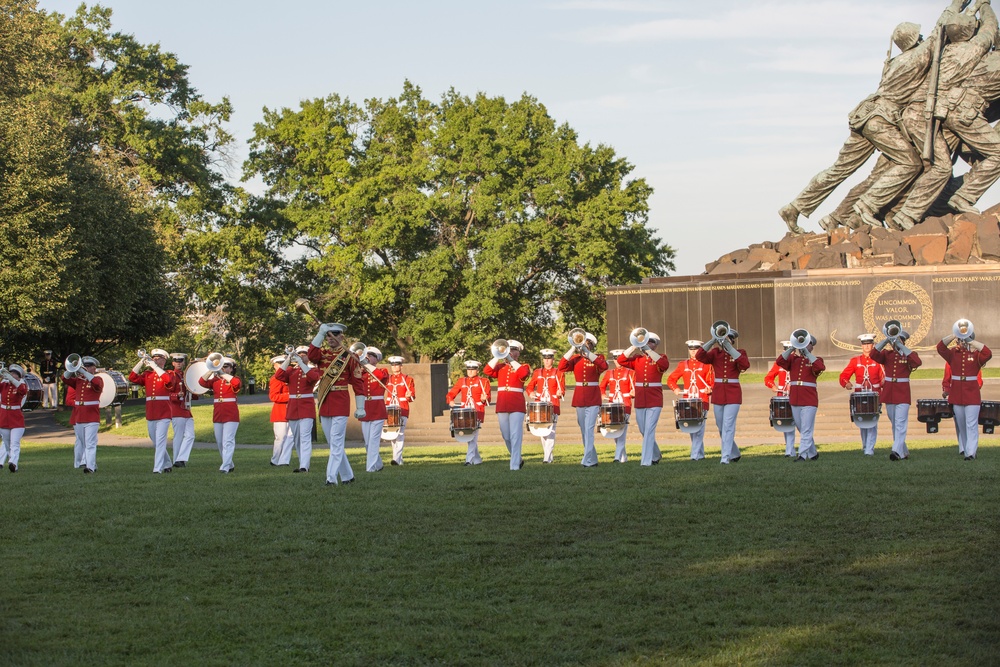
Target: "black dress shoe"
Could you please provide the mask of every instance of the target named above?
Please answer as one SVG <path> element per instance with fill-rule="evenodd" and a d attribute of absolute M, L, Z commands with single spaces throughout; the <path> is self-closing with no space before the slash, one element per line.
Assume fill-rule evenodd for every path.
<path fill-rule="evenodd" d="M 523 468 L 525 463 L 523 457 L 520 461 L 518 468 L 519 470 Z"/>
<path fill-rule="evenodd" d="M 805 461 L 806 459 L 800 455 L 794 458 L 793 457 L 793 462 Z"/>
<path fill-rule="evenodd" d="M 598 467 L 597 466 L 599 465 L 596 463 L 594 464 L 588 465 L 584 464 L 583 467 L 588 468 Z"/>
<path fill-rule="evenodd" d="M 738 456 L 729 460 L 732 463 L 738 462 L 741 458 L 741 456 Z"/>
<path fill-rule="evenodd" d="M 165 473 L 170 473 L 172 472 L 172 468 L 170 467 L 163 469 L 164 474 Z"/>
<path fill-rule="evenodd" d="M 890 452 L 889 457 L 890 461 L 897 461 L 901 459 L 897 453 L 893 451 L 894 452 Z"/>
<path fill-rule="evenodd" d="M 92 474 L 95 472 L 94 470 L 87 467 L 85 467 L 84 470 L 84 474 Z"/>
<path fill-rule="evenodd" d="M 307 469 L 301 467 L 299 468 L 295 469 L 294 468 L 293 473 L 308 472 Z"/>
<path fill-rule="evenodd" d="M 173 465 L 174 468 L 185 468 L 186 466 L 186 462 L 184 461 L 175 461 Z"/>
<path fill-rule="evenodd" d="M 273 462 L 270 462 L 270 465 L 274 467 L 276 467 L 279 465 Z"/>
<path fill-rule="evenodd" d="M 818 452 L 815 456 L 810 459 L 809 460 L 813 461 L 818 460 L 819 456 Z"/>
<path fill-rule="evenodd" d="M 11 473 L 16 473 L 18 469 L 15 463 L 10 463 L 9 462 L 8 467 Z"/>
<path fill-rule="evenodd" d="M 350 478 L 352 479 L 342 481 L 341 484 L 345 485 L 354 483 L 355 482 L 355 478 Z"/>
<path fill-rule="evenodd" d="M 652 465 L 658 465 L 661 460 L 662 459 L 657 459 L 652 461 Z"/>
<path fill-rule="evenodd" d="M 325 484 L 327 486 L 333 485 L 337 485 L 336 482 L 326 481 Z"/>
<path fill-rule="evenodd" d="M 469 466 L 474 465 L 471 462 L 467 461 L 462 464 L 465 466 Z"/>
<path fill-rule="evenodd" d="M 398 466 L 400 464 L 394 459 L 390 461 L 390 465 L 394 466 Z"/>
<path fill-rule="evenodd" d="M 964 459 L 966 461 L 970 461 L 975 459 L 975 457 L 973 456 L 965 456 Z"/>

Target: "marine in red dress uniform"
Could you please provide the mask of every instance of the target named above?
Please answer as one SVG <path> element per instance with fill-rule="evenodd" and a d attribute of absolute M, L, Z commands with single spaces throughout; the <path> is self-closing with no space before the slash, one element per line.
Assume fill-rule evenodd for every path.
<path fill-rule="evenodd" d="M 558 371 L 565 373 L 572 372 L 575 379 L 574 393 L 572 404 L 576 409 L 578 422 L 583 440 L 584 452 L 581 464 L 585 467 L 594 467 L 598 465 L 598 459 L 594 439 L 595 430 L 601 404 L 600 375 L 609 368 L 604 355 L 594 353 L 598 341 L 591 333 L 586 333 L 583 345 L 571 347 L 559 362 Z"/>
<path fill-rule="evenodd" d="M 25 428 L 24 419 L 22 411 L 22 404 L 27 394 L 27 384 L 23 381 L 24 371 L 19 364 L 12 364 L 2 371 L 0 383 L 0 447 L 0 468 L 7 464 L 11 473 L 17 472 L 19 464 L 20 444 Z"/>
<path fill-rule="evenodd" d="M 773 363 L 771 368 L 765 376 L 764 381 L 765 386 L 772 390 L 777 397 L 787 397 L 789 390 L 789 375 L 787 370 Z M 786 449 L 784 457 L 795 458 L 795 431 L 793 427 L 791 430 L 783 431 Z M 790 349 L 790 341 L 781 341 L 783 351 Z"/>
<path fill-rule="evenodd" d="M 613 462 L 622 463 L 627 462 L 627 435 L 635 389 L 634 380 L 634 371 L 621 365 L 617 360 L 625 350 L 619 349 L 609 351 L 609 364 L 615 364 L 602 375 L 599 385 L 601 391 L 602 399 L 607 399 L 607 403 L 619 403 L 624 406 L 626 421 L 621 427 L 610 428 L 603 426 L 599 429 L 603 436 L 613 438 L 615 442 L 615 454 Z"/>
<path fill-rule="evenodd" d="M 959 320 L 953 329 L 960 334 L 963 327 L 969 332 L 960 340 L 954 333 L 941 340 L 937 346 L 938 354 L 949 364 L 951 371 L 951 383 L 948 400 L 952 407 L 958 432 L 959 448 L 964 454 L 965 460 L 975 460 L 978 450 L 979 431 L 978 422 L 981 405 L 981 393 L 978 379 L 981 369 L 992 357 L 992 351 L 981 342 L 975 340 L 972 325 L 966 320 Z M 958 341 L 954 347 L 948 347 L 952 341 Z"/>
<path fill-rule="evenodd" d="M 893 445 L 889 457 L 892 462 L 910 457 L 906 439 L 908 428 L 908 417 L 911 400 L 910 373 L 923 363 L 917 353 L 905 346 L 910 334 L 901 330 L 896 338 L 884 338 L 871 353 L 871 358 L 883 366 L 883 384 L 880 398 L 885 407 L 893 432 Z"/>
<path fill-rule="evenodd" d="M 485 416 L 485 407 L 491 401 L 491 385 L 487 379 L 479 376 L 480 362 L 473 360 L 466 360 L 464 366 L 466 375 L 458 380 L 451 388 L 447 394 L 446 399 L 448 403 L 458 407 L 475 409 L 478 422 L 481 426 Z M 465 465 L 479 465 L 482 461 L 478 449 L 478 438 L 479 430 L 477 429 L 469 441 Z"/>
<path fill-rule="evenodd" d="M 172 415 L 170 405 L 171 395 L 177 391 L 176 375 L 164 369 L 168 353 L 162 349 L 153 349 L 147 358 L 144 354 L 129 374 L 129 382 L 145 387 L 145 412 L 148 434 L 154 446 L 154 465 L 153 472 L 157 474 L 172 472 L 172 461 L 167 449 L 167 435 Z M 147 370 L 142 370 L 143 366 L 148 366 Z"/>
<path fill-rule="evenodd" d="M 826 369 L 823 359 L 814 355 L 813 350 L 817 342 L 815 337 L 810 336 L 808 343 L 803 349 L 787 348 L 776 360 L 776 364 L 789 372 L 789 397 L 792 408 L 794 422 L 800 434 L 799 455 L 795 460 L 814 460 L 819 458 L 813 437 L 815 418 L 818 407 L 817 379 Z"/>
<path fill-rule="evenodd" d="M 565 394 L 566 389 L 565 380 L 565 374 L 558 371 L 554 364 L 555 349 L 542 349 L 540 353 L 542 360 L 542 367 L 534 370 L 525 388 L 532 402 L 548 402 L 552 403 L 553 421 L 550 428 L 546 430 L 546 435 L 539 435 L 543 448 L 543 463 L 553 463 L 556 426 L 560 415 L 561 399 Z"/>
<path fill-rule="evenodd" d="M 680 362 L 673 372 L 668 376 L 667 385 L 676 395 L 688 399 L 700 399 L 702 403 L 703 414 L 707 415 L 709 407 L 709 401 L 714 385 L 714 371 L 713 367 L 696 359 L 696 355 L 704 343 L 699 340 L 687 340 L 686 344 L 689 356 L 686 360 Z M 690 433 L 691 441 L 690 459 L 695 460 L 701 460 L 705 458 L 704 447 L 704 440 L 705 420 L 699 429 Z"/>
<path fill-rule="evenodd" d="M 391 465 L 403 465 L 405 430 L 410 412 L 410 402 L 415 399 L 415 385 L 414 378 L 402 373 L 403 357 L 397 355 L 387 358 L 390 365 L 385 401 L 387 406 L 398 406 L 400 410 L 400 423 L 397 436 L 391 441 L 393 450 Z"/>
<path fill-rule="evenodd" d="M 517 470 L 523 467 L 522 446 L 526 406 L 524 386 L 531 372 L 530 366 L 517 361 L 524 345 L 511 338 L 508 342 L 508 355 L 503 358 L 493 358 L 483 369 L 483 375 L 497 380 L 496 414 L 502 436 L 510 455 L 510 470 Z"/>
<path fill-rule="evenodd" d="M 385 384 L 388 380 L 389 374 L 385 369 L 375 367 L 382 359 L 383 355 L 379 349 L 374 347 L 367 347 L 362 354 L 363 365 L 366 370 L 362 378 L 365 401 L 365 413 L 360 419 L 362 427 L 362 432 L 366 445 L 367 459 L 366 472 L 377 472 L 383 469 L 384 465 L 380 455 L 380 445 L 383 426 L 387 415 L 385 400 Z"/>
<path fill-rule="evenodd" d="M 882 387 L 883 371 L 880 363 L 871 357 L 874 346 L 875 334 L 866 333 L 858 336 L 862 350 L 862 354 L 851 358 L 841 373 L 839 379 L 841 386 L 853 392 L 880 392 Z M 877 440 L 877 421 L 870 427 L 863 427 L 859 429 L 863 448 L 863 453 L 868 456 L 874 456 L 875 445 Z"/>
<path fill-rule="evenodd" d="M 293 438 L 288 423 L 287 410 L 289 399 L 289 388 L 287 382 L 279 378 L 278 374 L 287 355 L 276 355 L 270 359 L 274 373 L 268 381 L 268 396 L 272 404 L 270 418 L 273 433 L 272 456 L 270 462 L 272 466 L 290 465 L 290 461 Z M 283 462 L 282 457 L 285 452 L 289 453 L 289 461 Z M 302 471 L 297 468 L 296 472 Z"/>
<path fill-rule="evenodd" d="M 222 460 L 219 472 L 230 473 L 235 469 L 233 458 L 235 450 L 235 439 L 239 424 L 240 418 L 237 402 L 237 395 L 241 389 L 241 380 L 232 374 L 235 367 L 235 360 L 229 357 L 223 357 L 221 371 L 214 373 L 206 373 L 199 381 L 200 385 L 211 390 L 213 394 L 213 423 L 216 441 Z"/>
<path fill-rule="evenodd" d="M 85 474 L 95 473 L 96 469 L 96 452 L 98 441 L 98 431 L 100 420 L 100 399 L 104 386 L 104 379 L 96 375 L 98 362 L 93 356 L 82 357 L 82 367 L 74 373 L 69 370 L 64 371 L 64 384 L 73 389 L 73 411 L 70 422 L 74 427 L 76 442 L 74 449 L 74 467 L 83 467 Z"/>
<path fill-rule="evenodd" d="M 711 397 L 716 424 L 721 437 L 721 464 L 740 461 L 741 453 L 735 440 L 736 422 L 742 401 L 742 390 L 739 375 L 749 369 L 749 359 L 745 350 L 735 348 L 735 342 L 739 335 L 737 330 L 730 327 L 727 335 L 721 338 L 707 341 L 696 354 L 696 359 L 713 367 L 715 381 Z"/>
<path fill-rule="evenodd" d="M 308 472 L 311 464 L 312 444 L 312 430 L 316 415 L 316 407 L 314 389 L 321 376 L 319 369 L 310 366 L 305 356 L 308 351 L 307 347 L 301 346 L 285 358 L 275 374 L 276 378 L 287 384 L 288 398 L 286 409 L 291 445 L 287 451 L 283 451 L 279 463 L 283 465 L 290 464 L 292 447 L 298 452 L 299 466 L 292 472 Z"/>
<path fill-rule="evenodd" d="M 189 389 L 185 376 L 185 367 L 188 358 L 188 354 L 175 352 L 171 356 L 176 387 L 170 396 L 171 421 L 174 434 L 173 439 L 173 468 L 185 468 L 193 447 L 195 437 L 193 416 L 190 409 L 190 402 L 200 396 Z"/>

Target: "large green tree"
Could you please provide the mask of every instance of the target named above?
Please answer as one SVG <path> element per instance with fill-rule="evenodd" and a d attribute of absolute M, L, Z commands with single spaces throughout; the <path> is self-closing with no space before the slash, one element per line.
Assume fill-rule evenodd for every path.
<path fill-rule="evenodd" d="M 649 185 L 642 179 L 628 179 L 633 167 L 608 146 L 583 144 L 567 124 L 558 125 L 537 100 L 526 95 L 512 103 L 480 94 L 472 98 L 450 91 L 436 104 L 424 99 L 419 89 L 406 82 L 399 98 L 367 101 L 362 107 L 336 95 L 304 102 L 298 110 L 267 111 L 256 128 L 244 176 L 262 178 L 286 223 L 273 226 L 302 257 L 292 270 L 296 281 L 327 317 L 342 320 L 368 342 L 386 341 L 406 355 L 443 359 L 464 348 L 480 350 L 501 335 L 535 346 L 548 342 L 557 319 L 599 333 L 604 329 L 604 287 L 672 270 L 673 250 L 655 237 L 647 223 Z"/>

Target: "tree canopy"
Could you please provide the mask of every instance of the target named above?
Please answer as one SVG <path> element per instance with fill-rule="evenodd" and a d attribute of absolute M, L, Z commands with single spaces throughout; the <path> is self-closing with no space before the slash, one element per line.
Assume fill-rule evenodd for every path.
<path fill-rule="evenodd" d="M 603 332 L 605 287 L 672 270 L 673 250 L 653 235 L 646 223 L 651 189 L 643 179 L 627 180 L 633 167 L 609 147 L 582 145 L 570 126 L 557 124 L 537 100 L 527 95 L 512 103 L 480 93 L 472 98 L 450 91 L 436 104 L 424 99 L 420 90 L 407 81 L 399 98 L 367 100 L 362 107 L 337 95 L 303 102 L 298 110 L 264 111 L 264 119 L 257 126 L 243 174 L 262 178 L 281 218 L 285 243 L 302 254 L 294 269 L 300 291 L 314 298 L 328 316 L 341 319 L 367 341 L 392 341 L 405 354 L 443 360 L 462 348 L 481 349 L 496 337 L 516 338 L 531 346 L 545 343 L 556 320 Z"/>

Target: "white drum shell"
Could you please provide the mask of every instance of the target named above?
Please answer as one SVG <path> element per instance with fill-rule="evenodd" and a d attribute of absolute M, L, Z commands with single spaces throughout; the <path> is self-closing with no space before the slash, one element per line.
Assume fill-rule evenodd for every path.
<path fill-rule="evenodd" d="M 206 361 L 202 360 L 193 362 L 185 371 L 184 377 L 188 390 L 193 394 L 201 395 L 209 391 L 209 389 L 200 385 L 199 380 L 209 371 L 205 362 Z"/>

